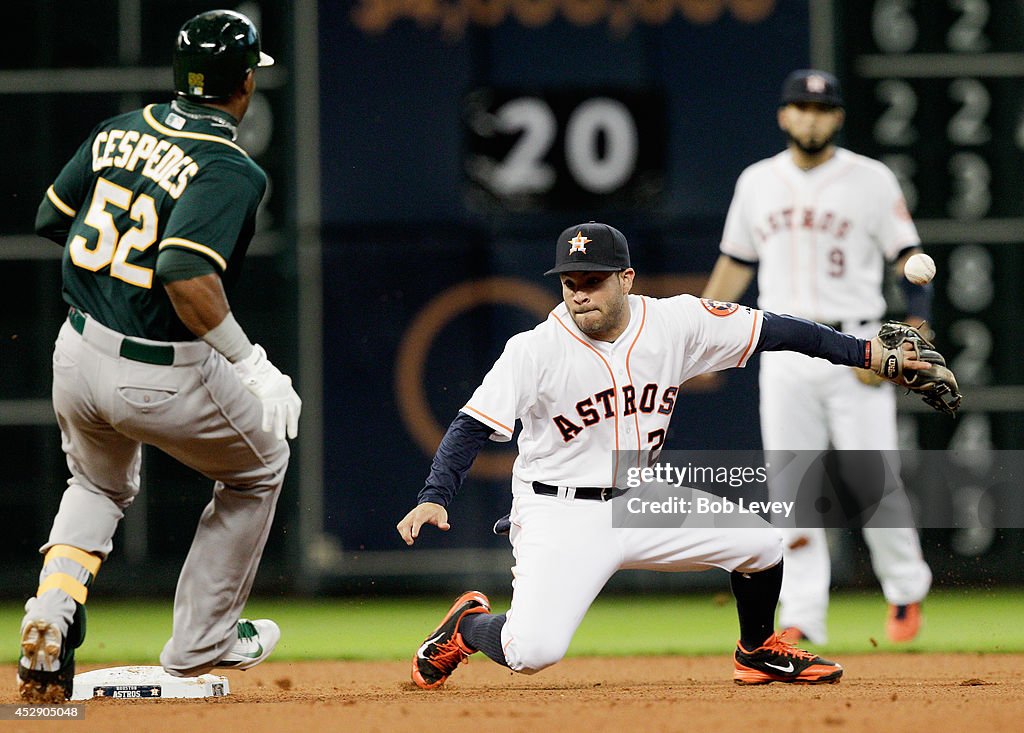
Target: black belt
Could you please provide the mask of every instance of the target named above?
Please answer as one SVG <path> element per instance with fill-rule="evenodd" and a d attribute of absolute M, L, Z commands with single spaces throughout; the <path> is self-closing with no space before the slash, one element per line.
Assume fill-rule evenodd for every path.
<path fill-rule="evenodd" d="M 149 364 L 169 366 L 174 364 L 175 351 L 173 346 L 148 344 L 137 341 L 125 336 L 120 343 L 119 351 L 120 357 Z M 68 319 L 74 329 L 80 334 L 84 334 L 86 315 L 73 307 L 69 310 Z"/>
<path fill-rule="evenodd" d="M 820 324 L 838 331 L 844 331 L 843 327 L 844 323 L 848 326 L 865 326 L 873 321 L 869 319 L 858 320 L 854 319 L 850 321 L 822 322 Z"/>
<path fill-rule="evenodd" d="M 607 501 L 611 499 L 625 494 L 628 490 L 614 487 L 576 487 L 573 496 L 577 499 L 588 500 Z M 559 496 L 559 487 L 546 484 L 536 481 L 532 483 L 534 493 L 541 495 Z"/>

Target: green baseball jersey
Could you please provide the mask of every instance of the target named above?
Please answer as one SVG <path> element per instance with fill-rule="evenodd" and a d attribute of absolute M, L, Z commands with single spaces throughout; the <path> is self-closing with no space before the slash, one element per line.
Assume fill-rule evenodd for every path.
<path fill-rule="evenodd" d="M 155 271 L 159 252 L 172 248 L 206 258 L 198 272 L 218 271 L 228 292 L 236 280 L 255 227 L 256 211 L 268 185 L 264 171 L 233 141 L 235 120 L 221 111 L 180 100 L 153 105 L 100 122 L 60 173 L 41 202 L 35 231 L 65 245 L 62 266 L 64 300 L 111 328 L 127 335 L 163 341 L 182 341 L 196 338 L 178 318 Z"/>

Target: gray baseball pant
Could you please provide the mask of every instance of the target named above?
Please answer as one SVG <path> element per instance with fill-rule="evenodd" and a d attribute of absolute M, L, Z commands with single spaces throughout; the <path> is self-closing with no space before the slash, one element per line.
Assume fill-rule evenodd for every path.
<path fill-rule="evenodd" d="M 173 634 L 160 655 L 161 665 L 173 675 L 194 675 L 210 670 L 236 640 L 236 624 L 249 595 L 274 516 L 289 457 L 288 444 L 261 430 L 262 407 L 258 399 L 244 388 L 228 361 L 202 341 L 169 344 L 133 338 L 127 351 L 123 345 L 125 337 L 87 317 L 81 334 L 67 321 L 61 328 L 53 355 L 53 402 L 71 475 L 43 553 L 56 544 L 70 545 L 106 558 L 113 548 L 112 538 L 123 513 L 140 490 L 141 443 L 157 447 L 215 482 L 213 497 L 204 510 L 179 578 L 174 601 Z M 44 606 L 74 603 L 62 593 L 51 593 L 29 601 L 26 611 L 37 611 L 44 618 L 69 618 L 68 609 Z M 123 353 L 140 354 L 147 356 L 147 346 L 173 349 L 173 365 L 152 364 L 124 357 Z"/>

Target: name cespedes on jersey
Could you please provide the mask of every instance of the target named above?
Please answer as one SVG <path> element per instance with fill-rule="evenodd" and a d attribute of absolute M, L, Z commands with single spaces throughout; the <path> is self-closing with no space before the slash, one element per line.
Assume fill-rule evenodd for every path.
<path fill-rule="evenodd" d="M 615 388 L 609 388 L 576 403 L 576 411 L 583 425 L 575 423 L 564 415 L 555 415 L 552 419 L 565 442 L 570 442 L 586 428 L 599 422 L 603 418 L 611 418 L 615 416 Z M 678 386 L 671 386 L 663 390 L 659 401 L 658 397 L 659 385 L 652 383 L 647 383 L 641 392 L 638 401 L 636 387 L 632 385 L 624 385 L 621 389 L 622 417 L 627 417 L 636 413 L 650 414 L 656 411 L 663 415 L 672 415 L 678 391 Z"/>
<path fill-rule="evenodd" d="M 179 147 L 165 139 L 160 139 L 152 135 L 132 130 L 113 129 L 99 132 L 92 144 L 92 164 L 94 172 L 111 166 L 134 172 L 140 161 L 146 161 L 141 171 L 142 175 L 152 180 L 176 200 L 185 189 L 191 177 L 199 172 L 199 165 Z"/>

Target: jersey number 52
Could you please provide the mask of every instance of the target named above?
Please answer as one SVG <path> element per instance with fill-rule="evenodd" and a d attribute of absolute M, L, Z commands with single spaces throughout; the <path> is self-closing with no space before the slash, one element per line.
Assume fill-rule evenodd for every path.
<path fill-rule="evenodd" d="M 84 223 L 96 230 L 98 234 L 95 244 L 90 246 L 88 238 L 77 234 L 69 245 L 71 261 L 77 266 L 95 272 L 109 265 L 110 275 L 138 287 L 149 289 L 152 285 L 153 269 L 128 263 L 128 257 L 132 250 L 144 251 L 157 241 L 158 217 L 154 199 L 147 194 L 139 194 L 132 202 L 132 191 L 100 177 L 97 181 L 90 206 L 84 218 Z M 113 216 L 108 209 L 108 205 L 127 212 L 132 221 L 139 224 L 122 233 L 118 230 Z"/>

